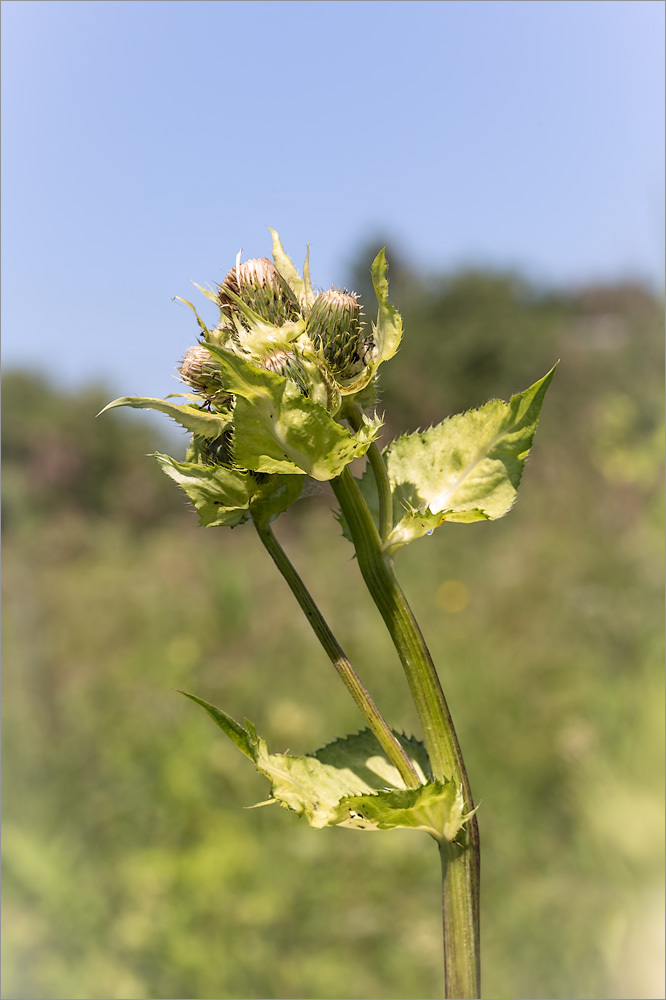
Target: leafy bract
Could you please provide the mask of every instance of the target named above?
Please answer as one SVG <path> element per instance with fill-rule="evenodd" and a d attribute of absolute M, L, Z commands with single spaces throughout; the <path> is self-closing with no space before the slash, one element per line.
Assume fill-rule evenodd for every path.
<path fill-rule="evenodd" d="M 269 227 L 273 243 L 273 258 L 276 267 L 293 291 L 302 308 L 309 309 L 315 297 L 310 284 L 309 249 L 306 255 L 303 278 L 302 279 L 293 263 L 284 250 L 278 233 Z"/>
<path fill-rule="evenodd" d="M 156 453 L 155 457 L 165 473 L 181 487 L 194 504 L 199 514 L 200 523 L 205 526 L 237 526 L 250 518 L 249 505 L 252 492 L 253 481 L 249 473 L 220 466 L 206 465 L 190 462 L 179 462 L 167 455 Z"/>
<path fill-rule="evenodd" d="M 174 301 L 179 301 L 191 309 L 195 316 L 198 325 L 204 336 L 208 336 L 210 332 L 204 322 L 199 315 L 195 306 L 189 301 L 180 296 L 174 296 Z M 209 293 L 208 291 L 193 283 L 205 296 L 209 298 L 213 295 L 213 301 L 216 301 L 213 292 Z"/>
<path fill-rule="evenodd" d="M 364 454 L 379 430 L 379 419 L 365 420 L 360 430 L 354 433 L 335 421 L 323 406 L 302 395 L 297 386 L 286 378 L 252 364 L 230 351 L 208 344 L 208 348 L 220 364 L 225 388 L 236 395 L 234 417 L 236 462 L 242 467 L 260 472 L 293 474 L 303 472 L 320 481 L 327 481 L 339 474 L 348 463 Z"/>
<path fill-rule="evenodd" d="M 509 511 L 515 500 L 523 469 L 538 422 L 543 399 L 554 373 L 554 367 L 547 375 L 522 393 L 513 396 L 510 401 L 492 400 L 480 408 L 456 415 L 425 431 L 403 436 L 388 446 L 383 452 L 393 497 L 394 527 L 385 544 L 388 552 L 431 532 L 445 521 L 464 523 L 499 518 Z M 367 468 L 360 485 L 371 509 L 377 509 L 377 493 L 371 470 Z"/>
<path fill-rule="evenodd" d="M 267 524 L 284 511 L 301 496 L 305 479 L 305 474 L 284 476 L 280 475 L 269 475 L 262 477 L 261 482 L 257 482 L 257 486 L 250 502 L 250 511 L 254 522 L 260 526 Z"/>
<path fill-rule="evenodd" d="M 209 412 L 196 405 L 184 405 L 171 403 L 167 399 L 136 397 L 121 397 L 106 405 L 100 414 L 113 408 L 125 406 L 140 409 L 150 409 L 165 413 L 187 430 L 204 438 L 215 439 L 224 434 L 231 424 L 231 417 L 224 414 Z"/>
<path fill-rule="evenodd" d="M 260 481 L 249 472 L 217 465 L 208 465 L 191 462 L 179 462 L 165 454 L 156 454 L 155 457 L 165 473 L 179 485 L 193 502 L 199 514 L 200 523 L 204 526 L 228 526 L 233 527 L 246 521 L 251 517 L 260 524 L 265 524 L 284 511 L 301 493 L 304 476 L 266 476 Z"/>
<path fill-rule="evenodd" d="M 378 303 L 378 313 L 377 322 L 373 330 L 376 349 L 375 366 L 395 355 L 402 337 L 402 320 L 400 314 L 388 301 L 387 262 L 383 248 L 372 263 L 371 274 L 374 288 Z"/>
<path fill-rule="evenodd" d="M 226 734 L 242 753 L 253 761 L 259 741 L 254 726 L 246 720 L 247 730 L 220 709 L 190 693 L 183 691 L 179 691 L 185 696 L 205 709 L 213 720 Z"/>
<path fill-rule="evenodd" d="M 406 788 L 396 768 L 386 757 L 374 735 L 368 730 L 335 741 L 310 755 L 271 754 L 251 723 L 241 726 L 225 713 L 196 696 L 181 692 L 202 707 L 240 750 L 253 761 L 258 772 L 268 778 L 271 784 L 271 802 L 276 802 L 302 816 L 315 828 L 336 825 L 364 831 L 403 828 L 422 830 L 441 840 L 453 840 L 471 814 L 466 812 L 462 790 L 454 780 L 434 781 L 430 778 L 430 765 L 423 743 L 396 733 L 423 782 L 418 788 Z"/>

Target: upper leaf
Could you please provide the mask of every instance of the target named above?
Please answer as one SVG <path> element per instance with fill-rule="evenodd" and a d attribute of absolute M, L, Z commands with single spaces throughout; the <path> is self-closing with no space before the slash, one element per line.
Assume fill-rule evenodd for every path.
<path fill-rule="evenodd" d="M 509 403 L 494 399 L 478 409 L 453 416 L 425 431 L 403 436 L 383 450 L 393 497 L 394 528 L 384 546 L 389 552 L 432 531 L 446 521 L 464 523 L 499 518 L 508 512 L 515 500 L 523 469 L 538 422 L 544 396 L 555 370 L 556 365 L 547 375 L 522 393 L 513 396 Z M 377 495 L 373 475 L 368 467 L 360 483 L 361 489 L 371 509 L 377 511 Z"/>

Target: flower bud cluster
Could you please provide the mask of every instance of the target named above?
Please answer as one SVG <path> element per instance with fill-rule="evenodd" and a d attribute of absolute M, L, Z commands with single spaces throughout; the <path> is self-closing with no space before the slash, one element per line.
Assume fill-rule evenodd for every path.
<path fill-rule="evenodd" d="M 220 323 L 207 337 L 209 342 L 238 354 L 256 365 L 289 379 L 301 393 L 334 414 L 340 410 L 341 397 L 364 389 L 372 377 L 373 341 L 366 333 L 357 296 L 346 291 L 331 289 L 316 296 L 310 289 L 300 293 L 292 276 L 291 283 L 267 257 L 237 262 L 217 288 L 215 299 L 220 311 Z"/>
<path fill-rule="evenodd" d="M 263 523 L 279 515 L 299 497 L 306 476 L 321 483 L 337 478 L 350 463 L 366 454 L 380 431 L 381 419 L 363 409 L 374 404 L 374 382 L 378 366 L 396 353 L 401 335 L 401 319 L 387 300 L 386 261 L 382 250 L 370 269 L 378 303 L 377 323 L 367 332 L 356 294 L 335 288 L 316 294 L 311 287 L 307 257 L 301 276 L 282 248 L 278 234 L 273 232 L 273 263 L 265 257 L 237 262 L 215 289 L 200 289 L 219 308 L 219 323 L 210 330 L 191 303 L 181 300 L 194 311 L 202 334 L 200 342 L 187 350 L 178 371 L 187 389 L 184 403 L 144 397 L 123 397 L 108 405 L 158 410 L 168 415 L 193 435 L 184 463 L 165 455 L 156 456 L 166 474 L 175 480 L 197 507 L 202 524 L 235 526 L 250 518 Z"/>
<path fill-rule="evenodd" d="M 202 399 L 208 412 L 228 414 L 231 428 L 234 420 L 235 394 L 225 386 L 223 371 L 216 351 L 235 356 L 254 367 L 280 376 L 296 387 L 300 395 L 323 408 L 331 417 L 338 420 L 344 396 L 356 395 L 360 405 L 372 402 L 375 370 L 375 344 L 365 325 L 357 295 L 346 290 L 332 288 L 317 294 L 310 288 L 307 264 L 302 279 L 285 254 L 275 233 L 273 246 L 277 248 L 276 264 L 264 257 L 237 262 L 214 291 L 206 292 L 219 308 L 219 324 L 211 331 L 199 320 L 204 334 L 202 342 L 188 350 L 180 368 L 181 379 Z M 194 438 L 190 453 L 194 461 L 236 468 L 233 435 L 226 432 L 221 438 L 212 440 Z"/>

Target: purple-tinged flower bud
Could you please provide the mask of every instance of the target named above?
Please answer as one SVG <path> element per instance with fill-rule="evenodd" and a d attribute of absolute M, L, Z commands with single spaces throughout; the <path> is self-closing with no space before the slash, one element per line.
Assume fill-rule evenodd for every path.
<path fill-rule="evenodd" d="M 227 401 L 231 398 L 224 390 L 221 368 L 215 360 L 208 349 L 203 346 L 197 345 L 188 349 L 179 368 L 179 372 L 183 381 L 196 391 L 211 401 Z"/>
<path fill-rule="evenodd" d="M 286 378 L 295 384 L 303 395 L 310 396 L 310 384 L 306 367 L 302 361 L 293 350 L 278 348 L 265 355 L 261 362 L 262 367 Z"/>
<path fill-rule="evenodd" d="M 226 292 L 231 291 L 265 321 L 278 327 L 299 317 L 299 308 L 297 299 L 287 282 L 268 258 L 258 258 L 239 263 L 229 271 L 218 291 L 218 300 L 223 311 L 230 315 L 237 310 L 237 305 Z"/>
<path fill-rule="evenodd" d="M 340 405 L 340 394 L 331 374 L 323 363 L 309 352 L 305 355 L 288 347 L 278 347 L 263 356 L 261 363 L 262 367 L 286 378 L 296 385 L 302 394 L 331 412 L 337 412 Z"/>

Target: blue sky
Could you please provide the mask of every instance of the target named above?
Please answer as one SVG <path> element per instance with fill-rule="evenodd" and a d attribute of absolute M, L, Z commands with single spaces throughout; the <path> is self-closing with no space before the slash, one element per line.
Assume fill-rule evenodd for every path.
<path fill-rule="evenodd" d="M 309 241 L 314 281 L 325 287 L 343 283 L 360 246 L 382 234 L 425 271 L 451 270 L 470 264 L 519 270 L 541 282 L 562 284 L 635 277 L 662 288 L 664 261 L 664 4 L 655 0 L 513 0 L 253 2 L 107 0 L 6 0 L 2 4 L 2 306 L 4 366 L 36 366 L 67 386 L 97 378 L 119 394 L 162 395 L 174 389 L 173 368 L 197 334 L 188 311 L 171 297 L 199 298 L 189 281 L 220 281 L 241 247 L 245 258 L 270 252 L 268 224 L 276 228 L 299 267 Z"/>

